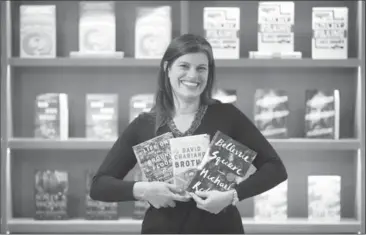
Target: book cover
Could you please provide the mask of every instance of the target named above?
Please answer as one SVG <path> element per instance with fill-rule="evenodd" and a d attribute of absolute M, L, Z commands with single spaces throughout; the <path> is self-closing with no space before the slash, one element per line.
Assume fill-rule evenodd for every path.
<path fill-rule="evenodd" d="M 118 203 L 116 202 L 106 202 L 98 201 L 91 199 L 90 194 L 90 188 L 92 181 L 93 177 L 96 173 L 94 171 L 88 170 L 86 173 L 86 180 L 85 178 L 86 186 L 85 207 L 85 219 L 90 220 L 114 220 L 118 219 Z"/>
<path fill-rule="evenodd" d="M 86 94 L 86 137 L 92 139 L 117 139 L 118 135 L 118 94 Z"/>
<path fill-rule="evenodd" d="M 191 136 L 177 137 L 170 140 L 170 144 L 171 154 L 173 165 L 173 173 L 174 179 L 173 183 L 184 190 L 186 190 L 194 175 L 198 168 L 197 167 L 201 162 L 209 146 L 210 140 L 210 136 L 207 134 L 200 134 Z"/>
<path fill-rule="evenodd" d="M 161 59 L 172 38 L 172 31 L 171 6 L 160 6 L 158 7 L 138 7 L 136 12 L 135 33 L 135 58 L 142 59 Z"/>
<path fill-rule="evenodd" d="M 64 140 L 68 139 L 69 131 L 69 119 L 68 102 L 68 98 L 67 94 L 61 93 L 45 93 L 37 95 L 35 102 L 35 107 L 34 134 L 35 138 L 50 139 L 59 139 Z"/>
<path fill-rule="evenodd" d="M 129 118 L 130 122 L 136 118 L 137 116 L 143 112 L 149 112 L 153 106 L 155 102 L 154 98 L 155 98 L 154 94 L 150 94 L 146 93 L 147 94 L 139 94 L 133 95 L 130 99 L 129 105 L 130 107 L 130 114 Z"/>
<path fill-rule="evenodd" d="M 212 98 L 218 100 L 223 103 L 227 103 L 236 104 L 237 100 L 237 91 L 234 89 L 227 89 L 219 88 L 215 90 L 212 95 Z"/>
<path fill-rule="evenodd" d="M 79 52 L 85 53 L 102 52 L 116 52 L 116 28 L 115 5 L 115 1 L 80 1 L 79 4 Z"/>
<path fill-rule="evenodd" d="M 339 130 L 340 108 L 340 97 L 339 90 L 330 90 L 308 89 L 305 93 L 306 104 L 305 105 L 305 137 L 310 138 L 322 138 L 339 139 Z"/>
<path fill-rule="evenodd" d="M 333 175 L 309 175 L 308 178 L 308 219 L 317 221 L 326 220 L 339 221 L 341 217 L 341 176 Z"/>
<path fill-rule="evenodd" d="M 267 221 L 280 220 L 286 220 L 288 215 L 287 216 L 288 200 L 288 181 L 285 181 L 271 189 L 265 192 L 254 197 L 254 219 L 257 220 Z"/>
<path fill-rule="evenodd" d="M 68 191 L 69 187 L 68 174 L 66 171 L 52 170 L 37 170 L 35 173 L 35 213 L 34 218 L 37 220 L 62 220 L 68 218 L 67 206 L 68 200 Z"/>
<path fill-rule="evenodd" d="M 279 89 L 273 89 L 269 88 L 267 89 L 256 89 L 254 97 L 255 102 L 254 107 L 254 122 L 256 126 L 266 138 L 288 138 L 288 119 L 289 115 L 288 98 L 286 91 Z"/>
<path fill-rule="evenodd" d="M 312 59 L 344 59 L 348 58 L 348 7 L 312 7 Z"/>
<path fill-rule="evenodd" d="M 220 131 L 217 131 L 211 141 L 208 149 L 201 163 L 198 167 L 198 170 L 192 180 L 187 189 L 189 192 L 214 190 L 225 191 L 232 189 L 245 178 L 250 167 L 257 154 L 257 153 L 243 144 L 238 142 Z"/>
<path fill-rule="evenodd" d="M 56 57 L 56 5 L 20 5 L 20 57 L 27 58 L 52 58 Z"/>
<path fill-rule="evenodd" d="M 203 12 L 203 25 L 205 36 L 212 46 L 214 58 L 217 59 L 239 59 L 240 57 L 240 8 L 236 7 L 204 7 Z"/>
<path fill-rule="evenodd" d="M 294 52 L 294 33 L 293 29 L 294 25 L 294 1 L 260 1 L 258 7 L 258 30 L 257 41 L 258 51 L 262 51 L 270 53 L 287 52 Z"/>
<path fill-rule="evenodd" d="M 158 181 L 171 183 L 173 180 L 173 176 L 172 161 L 170 147 L 169 139 L 174 138 L 173 134 L 170 131 L 161 135 L 155 137 L 133 146 L 133 150 L 140 168 L 144 176 L 149 182 L 154 181 Z"/>

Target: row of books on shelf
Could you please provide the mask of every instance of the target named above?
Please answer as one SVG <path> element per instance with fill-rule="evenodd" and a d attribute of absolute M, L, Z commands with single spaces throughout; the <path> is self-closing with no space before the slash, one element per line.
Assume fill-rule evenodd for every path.
<path fill-rule="evenodd" d="M 305 138 L 324 138 L 339 139 L 340 96 L 338 90 L 325 90 L 313 89 L 305 91 L 305 115 L 304 119 L 305 127 Z M 254 123 L 266 138 L 288 138 L 288 120 L 290 116 L 288 95 L 284 90 L 269 88 L 255 90 L 254 98 Z M 69 137 L 68 133 L 69 127 L 68 95 L 64 93 L 45 93 L 37 96 L 35 104 L 35 138 L 56 139 L 67 140 Z M 119 133 L 118 124 L 118 94 L 86 94 L 86 130 L 85 134 L 87 139 L 113 140 L 117 138 Z M 143 112 L 149 112 L 154 104 L 154 94 L 137 94 L 131 97 L 129 104 L 129 120 L 131 121 Z M 212 98 L 217 99 L 224 103 L 232 103 L 235 105 L 237 101 L 237 95 L 235 90 L 229 89 L 217 89 Z"/>
<path fill-rule="evenodd" d="M 258 59 L 279 58 L 302 58 L 302 52 L 294 51 L 295 1 L 289 1 L 276 2 L 272 1 L 259 1 L 258 6 L 257 51 L 249 51 L 249 57 Z M 101 57 L 124 58 L 124 51 L 116 51 L 116 13 L 114 1 L 79 1 L 78 43 L 79 51 L 70 51 L 70 56 L 74 58 L 95 57 Z M 20 56 L 30 58 L 51 58 L 56 57 L 57 46 L 56 5 L 30 5 L 22 4 L 20 8 Z M 311 40 L 312 48 L 312 59 L 344 59 L 348 57 L 348 7 L 312 7 L 312 36 Z M 137 7 L 135 17 L 134 46 L 134 57 L 140 59 L 160 59 L 172 39 L 172 19 L 171 6 L 163 6 L 149 7 L 145 6 Z M 240 55 L 240 40 L 246 38 L 240 38 L 240 7 L 203 7 L 203 26 L 204 36 L 212 44 L 214 57 L 218 59 L 238 59 Z"/>

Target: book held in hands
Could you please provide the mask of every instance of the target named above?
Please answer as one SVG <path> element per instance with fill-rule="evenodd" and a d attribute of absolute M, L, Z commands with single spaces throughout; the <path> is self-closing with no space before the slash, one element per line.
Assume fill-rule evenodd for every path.
<path fill-rule="evenodd" d="M 234 188 L 238 184 L 244 180 L 251 165 L 257 154 L 257 153 L 246 146 L 220 131 L 217 131 L 212 139 L 201 164 L 198 166 L 198 170 L 186 190 L 190 192 L 201 191 L 207 191 L 211 190 L 226 191 Z"/>

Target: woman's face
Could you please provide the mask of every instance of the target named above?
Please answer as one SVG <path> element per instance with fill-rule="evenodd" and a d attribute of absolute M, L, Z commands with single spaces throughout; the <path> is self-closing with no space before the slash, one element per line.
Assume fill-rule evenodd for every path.
<path fill-rule="evenodd" d="M 200 95 L 204 90 L 206 86 L 208 78 L 208 60 L 207 56 L 203 53 L 190 53 L 181 56 L 174 61 L 171 66 L 168 70 L 168 75 L 173 92 L 173 94 L 177 96 L 177 98 L 186 100 L 189 99 L 199 99 Z"/>

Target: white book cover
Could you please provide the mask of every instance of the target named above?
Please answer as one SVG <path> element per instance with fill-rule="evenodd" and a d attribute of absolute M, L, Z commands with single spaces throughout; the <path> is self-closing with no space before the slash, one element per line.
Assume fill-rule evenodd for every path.
<path fill-rule="evenodd" d="M 20 5 L 20 57 L 27 58 L 52 58 L 56 57 L 56 5 Z"/>
<path fill-rule="evenodd" d="M 308 177 L 308 219 L 311 220 L 317 220 L 315 221 L 326 220 L 339 221 L 341 217 L 341 176 L 335 175 L 312 175 Z"/>
<path fill-rule="evenodd" d="M 170 139 L 170 143 L 171 153 L 173 165 L 173 170 L 174 184 L 185 190 L 188 186 L 190 182 L 197 170 L 197 167 L 201 162 L 209 146 L 210 140 L 210 136 L 207 134 L 198 134 L 200 135 L 187 136 L 174 138 Z"/>
<path fill-rule="evenodd" d="M 213 50 L 213 54 L 215 59 L 240 59 L 240 39 L 239 35 L 240 29 L 240 8 L 236 7 L 205 7 L 203 10 L 203 27 L 205 32 L 205 36 L 212 46 Z"/>
<path fill-rule="evenodd" d="M 257 41 L 258 51 L 264 51 L 269 53 L 288 52 L 294 52 L 294 34 L 293 30 L 294 24 L 294 1 L 289 1 L 277 2 L 265 1 L 263 2 L 259 2 L 258 11 L 258 36 Z"/>
<path fill-rule="evenodd" d="M 115 8 L 114 1 L 81 1 L 79 4 L 79 51 L 87 53 L 91 52 L 116 52 L 116 27 Z"/>
<path fill-rule="evenodd" d="M 255 217 L 254 215 L 255 220 L 284 220 L 288 217 L 287 213 L 288 205 L 288 181 L 285 181 L 273 188 L 265 192 L 254 197 L 254 207 Z"/>
<path fill-rule="evenodd" d="M 143 94 L 136 94 L 131 97 L 130 100 L 129 104 L 130 108 L 129 121 L 131 122 L 140 114 L 144 112 L 149 112 L 153 106 L 155 102 L 154 97 L 155 99 L 155 95 L 151 93 L 145 93 Z"/>
<path fill-rule="evenodd" d="M 313 33 L 312 38 L 312 59 L 344 59 L 348 58 L 348 7 L 314 7 L 312 10 L 312 29 Z"/>
<path fill-rule="evenodd" d="M 172 38 L 172 30 L 171 7 L 169 6 L 162 6 L 158 7 L 141 7 L 137 8 L 135 27 L 135 58 L 140 59 L 161 59 L 170 42 Z"/>

